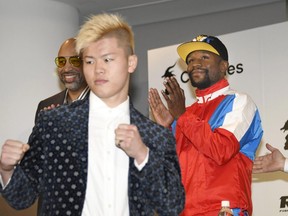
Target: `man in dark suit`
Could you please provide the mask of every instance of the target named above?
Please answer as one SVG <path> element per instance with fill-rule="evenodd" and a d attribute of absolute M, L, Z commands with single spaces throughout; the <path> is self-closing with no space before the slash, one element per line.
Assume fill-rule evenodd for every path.
<path fill-rule="evenodd" d="M 86 96 L 89 91 L 89 87 L 88 87 L 83 74 L 82 62 L 75 49 L 75 38 L 69 38 L 62 43 L 58 52 L 58 56 L 55 59 L 55 63 L 57 67 L 57 71 L 60 81 L 65 85 L 65 90 L 62 91 L 46 99 L 39 102 L 36 113 L 35 118 L 35 122 L 38 115 L 41 110 L 53 108 L 60 105 L 65 104 L 69 104 L 75 100 L 82 99 Z"/>
<path fill-rule="evenodd" d="M 27 144 L 12 140 L 8 140 L 4 143 L 0 160 L 0 172 L 2 180 L 2 186 L 0 192 L 10 205 L 17 209 L 26 208 L 33 204 L 39 193 L 43 194 L 43 201 L 40 208 L 41 215 L 106 216 L 136 216 L 144 215 L 179 216 L 184 206 L 185 198 L 175 146 L 175 140 L 170 130 L 153 122 L 136 110 L 129 99 L 128 93 L 130 76 L 135 70 L 137 65 L 137 57 L 134 53 L 134 37 L 130 26 L 119 15 L 103 14 L 93 16 L 82 26 L 76 39 L 76 50 L 83 59 L 83 69 L 86 80 L 91 90 L 89 97 L 75 102 L 67 106 L 63 106 L 40 113 L 36 124 Z"/>

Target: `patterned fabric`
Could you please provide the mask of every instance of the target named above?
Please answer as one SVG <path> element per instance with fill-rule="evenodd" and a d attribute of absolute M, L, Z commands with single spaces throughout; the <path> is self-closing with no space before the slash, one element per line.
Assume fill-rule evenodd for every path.
<path fill-rule="evenodd" d="M 52 104 L 56 105 L 58 104 L 60 105 L 68 103 L 68 99 L 67 97 L 68 93 L 68 89 L 66 87 L 66 89 L 54 95 L 39 102 L 35 115 L 35 124 L 39 113 L 42 109 L 51 105 Z M 77 100 L 81 100 L 88 96 L 90 91 L 89 87 L 87 86 L 78 97 Z"/>
<path fill-rule="evenodd" d="M 43 216 L 67 215 L 80 216 L 82 211 L 85 195 L 87 178 L 88 138 L 88 117 L 89 101 L 87 98 L 83 100 L 74 102 L 70 105 L 64 105 L 45 112 L 40 112 L 38 119 L 32 133 L 29 138 L 30 150 L 27 152 L 20 165 L 17 166 L 10 182 L 5 189 L 0 191 L 9 204 L 16 209 L 23 209 L 32 205 L 40 192 L 42 195 L 42 201 L 40 209 Z M 150 149 L 148 162 L 142 170 L 138 171 L 134 164 L 134 159 L 130 157 L 129 172 L 129 183 L 128 188 L 130 215 L 136 216 L 140 215 L 151 216 L 156 212 L 160 215 L 179 215 L 183 208 L 184 204 L 184 191 L 181 182 L 180 170 L 175 148 L 175 141 L 172 134 L 169 130 L 157 125 L 141 114 L 130 105 L 131 124 L 137 125 L 143 141 Z"/>
<path fill-rule="evenodd" d="M 54 95 L 39 102 L 35 115 L 34 123 L 36 124 L 36 121 L 40 111 L 44 108 L 50 106 L 52 104 L 58 104 L 62 105 L 64 102 L 68 89 L 66 89 Z"/>

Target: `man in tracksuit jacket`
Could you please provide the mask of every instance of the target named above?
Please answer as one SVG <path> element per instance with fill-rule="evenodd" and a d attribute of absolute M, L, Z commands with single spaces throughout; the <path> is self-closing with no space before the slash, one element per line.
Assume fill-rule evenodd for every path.
<path fill-rule="evenodd" d="M 179 55 L 187 64 L 187 70 L 192 86 L 196 88 L 196 97 L 197 101 L 185 109 L 185 96 L 175 77 L 166 79 L 164 85 L 168 94 L 161 92 L 167 103 L 168 109 L 163 104 L 156 89 L 150 89 L 149 98 L 150 105 L 156 121 L 166 127 L 172 126 L 177 141 L 177 149 L 186 196 L 185 209 L 180 216 L 215 216 L 219 211 L 222 200 L 228 200 L 235 216 L 242 215 L 252 215 L 251 185 L 252 177 L 252 169 L 255 153 L 261 140 L 263 133 L 258 109 L 252 100 L 248 95 L 231 89 L 225 77 L 228 66 L 228 53 L 224 44 L 217 38 L 213 36 L 200 35 L 191 41 L 181 44 L 177 49 Z"/>

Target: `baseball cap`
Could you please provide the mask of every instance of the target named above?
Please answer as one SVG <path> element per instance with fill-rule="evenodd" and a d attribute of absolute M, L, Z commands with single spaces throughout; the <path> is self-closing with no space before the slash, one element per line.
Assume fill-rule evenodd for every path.
<path fill-rule="evenodd" d="M 196 37 L 191 41 L 183 43 L 177 47 L 177 51 L 180 57 L 187 63 L 186 59 L 187 57 L 191 52 L 200 50 L 209 51 L 215 54 L 220 56 L 224 60 L 228 61 L 228 54 L 227 50 L 225 46 L 217 37 L 213 36 L 204 35 L 200 35 Z"/>

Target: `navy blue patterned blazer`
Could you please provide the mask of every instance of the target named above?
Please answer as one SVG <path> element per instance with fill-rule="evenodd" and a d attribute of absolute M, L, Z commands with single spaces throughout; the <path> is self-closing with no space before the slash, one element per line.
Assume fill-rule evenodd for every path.
<path fill-rule="evenodd" d="M 41 215 L 46 216 L 67 215 L 80 216 L 82 211 L 85 196 L 87 177 L 88 145 L 88 128 L 89 96 L 86 99 L 72 103 L 71 105 L 63 105 L 52 110 L 40 112 L 38 119 L 32 133 L 29 138 L 30 149 L 26 154 L 22 161 L 16 168 L 10 182 L 4 190 L 0 190 L 1 194 L 14 209 L 23 209 L 32 205 L 35 201 L 40 193 L 42 194 L 42 202 L 40 207 Z M 130 157 L 129 166 L 128 188 L 130 216 L 135 216 L 142 215 L 147 216 L 154 215 L 155 212 L 162 216 L 173 216 L 179 215 L 184 206 L 185 199 L 184 190 L 181 181 L 180 170 L 176 154 L 174 137 L 169 130 L 156 124 L 141 114 L 131 104 L 130 109 L 130 117 L 131 123 L 137 126 L 143 141 L 150 149 L 148 162 L 142 170 L 138 171 L 134 164 L 134 159 Z"/>
<path fill-rule="evenodd" d="M 51 104 L 57 105 L 58 104 L 62 105 L 64 102 L 67 89 L 64 90 L 54 95 L 39 102 L 35 115 L 35 122 L 36 124 L 37 117 L 39 113 L 42 109 L 46 107 L 51 106 Z"/>

